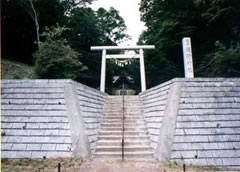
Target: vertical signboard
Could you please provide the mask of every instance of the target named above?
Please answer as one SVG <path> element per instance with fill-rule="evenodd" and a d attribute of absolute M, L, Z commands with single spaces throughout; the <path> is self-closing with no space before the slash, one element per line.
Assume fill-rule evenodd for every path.
<path fill-rule="evenodd" d="M 185 76 L 185 78 L 194 78 L 194 74 L 193 63 L 192 55 L 191 40 L 191 39 L 187 37 L 182 39 L 183 49 L 184 66 Z"/>

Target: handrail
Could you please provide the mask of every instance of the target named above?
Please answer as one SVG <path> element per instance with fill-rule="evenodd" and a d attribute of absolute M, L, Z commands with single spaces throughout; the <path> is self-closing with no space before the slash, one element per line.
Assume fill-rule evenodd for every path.
<path fill-rule="evenodd" d="M 123 80 L 122 91 L 122 105 L 123 103 L 122 108 L 122 113 L 123 111 L 122 119 L 122 161 L 124 161 L 124 111 L 125 109 L 124 104 L 125 102 L 124 97 L 125 93 L 124 82 Z"/>

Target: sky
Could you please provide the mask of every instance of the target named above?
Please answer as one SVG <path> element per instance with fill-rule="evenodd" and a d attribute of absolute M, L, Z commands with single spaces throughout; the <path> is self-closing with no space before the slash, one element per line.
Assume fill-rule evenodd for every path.
<path fill-rule="evenodd" d="M 114 8 L 119 11 L 121 17 L 123 17 L 128 28 L 127 33 L 128 34 L 132 37 L 132 40 L 125 42 L 124 42 L 119 45 L 136 45 L 136 41 L 137 42 L 140 35 L 145 28 L 144 23 L 140 21 L 140 17 L 139 6 L 140 0 L 96 0 L 95 2 L 94 0 L 91 6 L 94 10 L 96 10 L 101 7 L 105 8 L 107 11 L 110 7 L 114 7 Z"/>

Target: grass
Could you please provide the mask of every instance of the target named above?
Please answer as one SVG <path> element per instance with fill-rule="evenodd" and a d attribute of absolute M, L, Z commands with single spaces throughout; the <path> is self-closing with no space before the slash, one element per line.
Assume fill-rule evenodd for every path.
<path fill-rule="evenodd" d="M 191 165 L 187 164 L 189 165 L 185 165 L 185 170 L 189 172 L 204 172 L 209 171 L 214 172 L 221 171 L 225 171 L 228 169 L 221 169 L 213 166 L 205 167 L 200 167 L 192 165 Z M 174 162 L 166 161 L 168 162 L 164 162 L 163 165 L 166 168 L 171 171 L 171 170 L 174 171 L 179 171 L 179 172 L 183 171 L 183 164 Z"/>
<path fill-rule="evenodd" d="M 83 160 L 84 159 L 69 159 L 59 158 L 57 159 L 43 159 L 39 160 L 33 159 L 2 159 L 2 172 L 57 172 L 58 170 L 58 165 L 60 162 L 61 166 L 61 172 L 70 172 L 79 171 L 80 165 L 82 164 Z"/>
<path fill-rule="evenodd" d="M 36 77 L 35 73 L 34 72 L 34 67 L 29 65 L 14 61 L 5 59 L 1 59 L 2 63 L 1 65 L 1 69 L 2 79 L 35 79 Z"/>

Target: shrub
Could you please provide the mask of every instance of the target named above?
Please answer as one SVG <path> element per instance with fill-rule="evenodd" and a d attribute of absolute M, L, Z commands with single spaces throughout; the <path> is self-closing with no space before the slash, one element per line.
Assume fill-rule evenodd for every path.
<path fill-rule="evenodd" d="M 49 79 L 74 79 L 76 78 L 78 73 L 82 71 L 87 69 L 87 67 L 82 64 L 78 59 L 79 54 L 75 51 L 68 45 L 67 44 L 66 40 L 62 39 L 61 39 L 60 35 L 64 29 L 64 27 L 61 32 L 61 29 L 55 28 L 51 30 L 47 29 L 48 33 L 45 33 L 46 39 L 46 41 L 40 45 L 40 49 L 33 55 L 35 60 L 35 69 L 36 73 L 40 78 Z M 59 35 L 58 36 L 57 40 L 55 35 Z M 51 34 L 54 32 L 57 34 Z"/>

